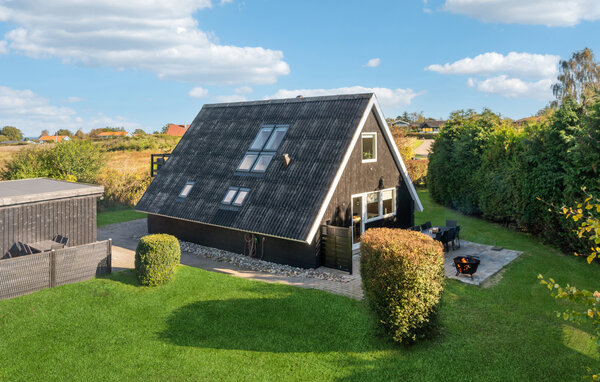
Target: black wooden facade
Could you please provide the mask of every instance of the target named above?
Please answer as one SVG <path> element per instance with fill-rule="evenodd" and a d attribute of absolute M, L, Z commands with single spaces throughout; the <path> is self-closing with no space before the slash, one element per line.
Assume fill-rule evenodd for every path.
<path fill-rule="evenodd" d="M 97 238 L 96 228 L 97 200 L 103 193 L 103 187 L 44 179 L 27 179 L 23 180 L 0 182 L 0 258 L 4 257 L 9 250 L 18 242 L 29 243 L 45 240 L 51 240 L 58 234 L 69 238 L 68 246 L 75 246 L 95 242 Z"/>

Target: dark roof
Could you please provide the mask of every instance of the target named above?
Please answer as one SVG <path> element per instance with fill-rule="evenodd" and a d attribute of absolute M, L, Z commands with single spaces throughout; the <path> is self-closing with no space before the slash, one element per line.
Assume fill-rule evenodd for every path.
<path fill-rule="evenodd" d="M 430 121 L 426 121 L 421 124 L 421 127 L 427 126 L 432 127 L 441 127 L 448 121 L 442 120 L 428 120 Z"/>
<path fill-rule="evenodd" d="M 373 94 L 352 95 L 300 98 L 205 105 L 143 196 L 135 209 L 150 213 L 270 235 L 305 241 L 369 103 Z M 256 177 L 235 175 L 235 170 L 263 124 L 288 124 L 289 129 L 274 158 L 263 177 Z M 243 206 L 237 211 L 221 209 L 221 201 L 229 187 L 243 187 L 251 190 Z M 196 183 L 185 200 L 177 197 L 188 180 Z M 290 156 L 291 162 L 288 168 L 284 166 L 281 159 L 284 152 Z"/>
<path fill-rule="evenodd" d="M 96 195 L 100 196 L 104 190 L 103 186 L 98 186 L 80 183 L 76 183 L 56 180 L 43 178 L 30 179 L 3 181 L 0 182 L 0 206 L 5 206 L 49 200 L 89 195 Z"/>

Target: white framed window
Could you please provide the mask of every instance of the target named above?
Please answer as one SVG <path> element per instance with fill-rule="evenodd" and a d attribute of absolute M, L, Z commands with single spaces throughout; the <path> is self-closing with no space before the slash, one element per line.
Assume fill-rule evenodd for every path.
<path fill-rule="evenodd" d="M 367 217 L 366 215 L 367 220 L 375 218 L 380 215 L 380 196 L 379 192 L 371 192 L 366 194 L 366 207 L 367 207 L 366 211 Z"/>
<path fill-rule="evenodd" d="M 365 215 L 366 222 L 374 221 L 395 215 L 396 211 L 396 192 L 395 188 L 391 188 L 378 191 L 370 192 L 365 194 L 366 204 L 366 217 Z"/>
<path fill-rule="evenodd" d="M 192 189 L 194 185 L 194 182 L 187 182 L 183 188 L 182 189 L 179 195 L 180 198 L 186 198 Z"/>
<path fill-rule="evenodd" d="M 363 163 L 373 162 L 377 162 L 377 133 L 362 133 L 361 138 L 362 160 Z"/>
<path fill-rule="evenodd" d="M 395 189 L 389 189 L 387 190 L 381 191 L 381 216 L 387 216 L 393 214 L 395 211 Z"/>

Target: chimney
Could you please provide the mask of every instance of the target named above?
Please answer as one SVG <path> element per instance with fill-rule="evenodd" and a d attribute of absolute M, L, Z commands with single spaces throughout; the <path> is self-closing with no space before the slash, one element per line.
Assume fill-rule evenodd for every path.
<path fill-rule="evenodd" d="M 289 155 L 287 154 L 283 154 L 283 161 L 284 167 L 290 166 L 289 165 L 291 160 Z"/>
<path fill-rule="evenodd" d="M 297 95 L 296 98 L 300 99 L 304 98 L 303 95 Z"/>

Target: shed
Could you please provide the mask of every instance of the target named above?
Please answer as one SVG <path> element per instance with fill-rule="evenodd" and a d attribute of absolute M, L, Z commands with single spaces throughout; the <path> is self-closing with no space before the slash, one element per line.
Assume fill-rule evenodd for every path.
<path fill-rule="evenodd" d="M 244 252 L 269 261 L 305 267 L 315 267 L 326 263 L 320 247 L 322 236 L 329 231 L 322 227 L 337 227 L 328 232 L 343 232 L 343 246 L 348 256 L 360 245 L 360 236 L 366 229 L 376 226 L 409 227 L 413 225 L 415 208 L 421 210 L 422 206 L 374 94 L 362 94 L 284 99 L 205 105 L 144 194 L 135 209 L 148 213 L 148 228 L 151 233 L 170 233 L 184 240 L 239 253 Z"/>
<path fill-rule="evenodd" d="M 69 239 L 69 246 L 75 246 L 95 242 L 97 237 L 96 227 L 97 205 L 97 199 L 102 196 L 104 189 L 100 186 L 41 178 L 5 181 L 0 181 L 0 258 L 6 256 L 8 251 L 19 242 L 27 243 L 53 239 L 57 234 Z"/>

